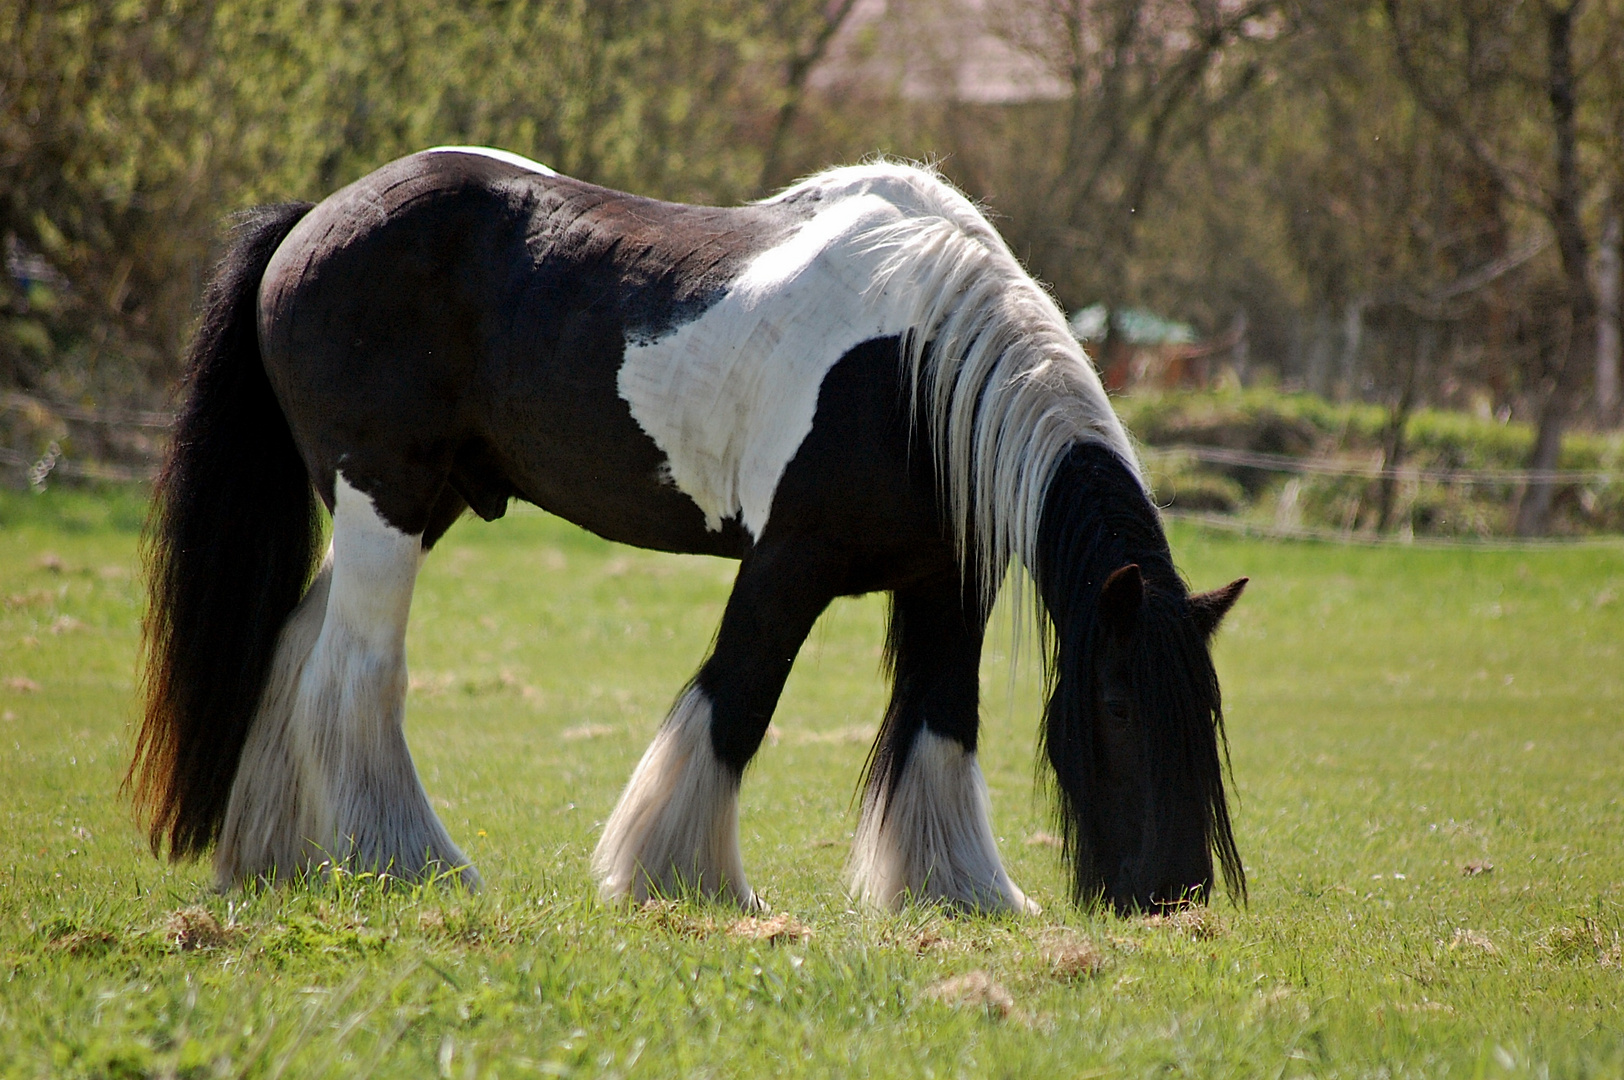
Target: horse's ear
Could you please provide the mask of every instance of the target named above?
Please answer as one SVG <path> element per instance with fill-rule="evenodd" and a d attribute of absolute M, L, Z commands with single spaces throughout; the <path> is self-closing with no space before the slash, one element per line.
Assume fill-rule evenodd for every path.
<path fill-rule="evenodd" d="M 1112 572 L 1103 584 L 1100 602 L 1101 618 L 1106 626 L 1121 634 L 1131 634 L 1136 627 L 1143 599 L 1143 579 L 1138 565 L 1130 563 Z"/>
<path fill-rule="evenodd" d="M 1249 578 L 1242 577 L 1223 587 L 1204 593 L 1192 595 L 1190 599 L 1191 614 L 1204 636 L 1212 636 L 1223 618 L 1238 599 L 1248 583 Z"/>

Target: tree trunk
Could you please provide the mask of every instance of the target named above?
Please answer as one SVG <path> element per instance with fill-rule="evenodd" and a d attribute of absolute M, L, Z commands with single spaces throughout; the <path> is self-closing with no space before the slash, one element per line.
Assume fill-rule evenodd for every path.
<path fill-rule="evenodd" d="M 1541 413 L 1535 443 L 1526 467 L 1537 474 L 1558 468 L 1564 431 L 1571 417 L 1595 339 L 1596 297 L 1588 276 L 1588 244 L 1580 219 L 1580 189 L 1576 144 L 1576 103 L 1573 64 L 1572 31 L 1576 5 L 1558 9 L 1547 9 L 1548 95 L 1552 110 L 1556 155 L 1556 182 L 1545 211 L 1554 230 L 1567 283 L 1568 328 Z M 1518 508 L 1515 529 L 1520 537 L 1546 534 L 1557 485 L 1549 478 L 1534 476 L 1526 486 Z"/>
<path fill-rule="evenodd" d="M 1558 469 L 1565 429 L 1573 413 L 1588 350 L 1593 341 L 1593 309 L 1585 311 L 1580 303 L 1569 300 L 1574 315 L 1561 348 L 1564 354 L 1542 408 L 1533 448 L 1525 465 L 1534 475 L 1525 486 L 1516 517 L 1515 531 L 1518 536 L 1540 536 L 1548 533 L 1550 515 L 1558 485 L 1547 474 Z"/>
<path fill-rule="evenodd" d="M 1398 482 L 1396 471 L 1401 465 L 1407 450 L 1407 423 L 1413 411 L 1418 389 L 1430 364 L 1438 333 L 1437 325 L 1426 320 L 1417 327 L 1410 361 L 1401 392 L 1390 413 L 1383 435 L 1383 474 L 1379 482 L 1377 505 L 1377 532 L 1386 533 L 1392 530 Z"/>
<path fill-rule="evenodd" d="M 1620 304 L 1621 273 L 1624 269 L 1621 249 L 1624 245 L 1624 221 L 1621 217 L 1621 209 L 1624 205 L 1624 192 L 1617 192 L 1606 215 L 1600 246 L 1596 279 L 1599 309 L 1596 336 L 1596 419 L 1601 426 L 1608 427 L 1618 423 L 1620 412 L 1621 309 Z"/>

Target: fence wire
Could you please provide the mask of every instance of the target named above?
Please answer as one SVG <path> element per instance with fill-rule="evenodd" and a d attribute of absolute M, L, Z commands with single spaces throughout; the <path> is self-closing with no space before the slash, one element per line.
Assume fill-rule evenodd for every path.
<path fill-rule="evenodd" d="M 1140 447 L 1140 454 L 1147 462 L 1174 459 L 1189 459 L 1209 464 L 1245 467 L 1286 474 L 1397 480 L 1454 485 L 1525 485 L 1533 483 L 1548 483 L 1558 485 L 1607 485 L 1624 480 L 1624 473 L 1602 470 L 1448 469 L 1398 466 L 1386 467 L 1376 463 L 1320 458 L 1308 458 L 1207 446 L 1171 445 Z"/>
<path fill-rule="evenodd" d="M 1218 466 L 1250 468 L 1278 474 L 1471 486 L 1523 486 L 1538 483 L 1603 487 L 1624 481 L 1624 473 L 1608 470 L 1444 469 L 1421 467 L 1385 467 L 1378 462 L 1287 455 L 1210 446 L 1176 444 L 1140 447 L 1140 456 L 1147 465 L 1183 460 Z M 1624 547 L 1624 538 L 1555 539 L 1461 538 L 1384 534 L 1303 526 L 1267 525 L 1235 515 L 1166 509 L 1162 513 L 1169 519 L 1203 528 L 1262 539 L 1310 541 L 1367 546 L 1396 546 L 1426 548 L 1520 549 L 1576 544 Z M 119 483 L 150 483 L 158 473 L 157 464 L 133 465 L 67 458 L 55 441 L 39 458 L 0 446 L 0 468 L 23 471 L 32 489 L 43 492 L 52 477 Z M 0 395 L 0 411 L 29 413 L 116 429 L 168 430 L 174 422 L 173 413 L 138 410 L 107 410 L 46 401 L 10 391 Z"/>

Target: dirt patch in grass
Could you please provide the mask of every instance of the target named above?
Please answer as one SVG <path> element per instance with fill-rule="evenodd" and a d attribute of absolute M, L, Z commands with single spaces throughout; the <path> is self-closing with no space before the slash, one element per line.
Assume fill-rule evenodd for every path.
<path fill-rule="evenodd" d="M 712 916 L 695 910 L 691 905 L 675 900 L 649 899 L 634 910 L 637 920 L 645 925 L 680 936 L 699 938 L 705 937 L 715 932 L 716 926 Z"/>
<path fill-rule="evenodd" d="M 1015 1009 L 1013 995 L 985 971 L 979 969 L 964 974 L 943 979 L 928 986 L 922 993 L 925 998 L 956 1008 L 983 1010 L 991 1015 L 1006 1019 Z"/>
<path fill-rule="evenodd" d="M 812 935 L 811 928 L 786 913 L 780 913 L 768 918 L 747 916 L 740 919 L 727 929 L 729 936 L 740 939 L 762 941 L 772 944 L 792 944 L 809 940 Z"/>
<path fill-rule="evenodd" d="M 222 947 L 231 943 L 237 935 L 235 928 L 224 926 L 205 908 L 194 906 L 174 911 L 164 925 L 164 940 L 170 947 L 183 952 Z"/>
<path fill-rule="evenodd" d="M 49 939 L 46 948 L 50 952 L 74 956 L 99 956 L 111 950 L 119 941 L 118 936 L 110 931 L 75 929 L 57 934 Z"/>

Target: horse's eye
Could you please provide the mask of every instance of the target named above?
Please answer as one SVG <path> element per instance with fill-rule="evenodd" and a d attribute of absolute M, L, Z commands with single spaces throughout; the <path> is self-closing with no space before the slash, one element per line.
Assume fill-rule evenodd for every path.
<path fill-rule="evenodd" d="M 1106 695 L 1102 702 L 1106 712 L 1111 719 L 1123 722 L 1131 721 L 1133 714 L 1132 700 L 1126 696 Z"/>

